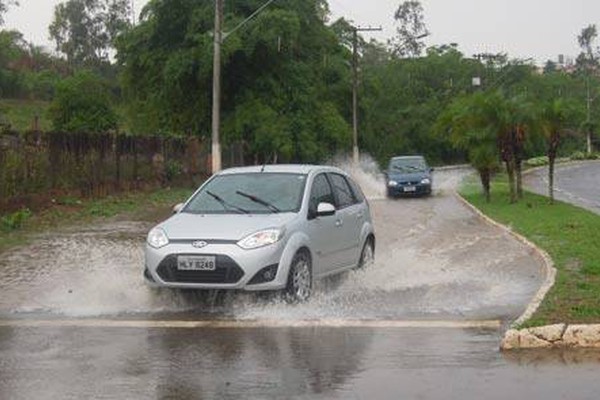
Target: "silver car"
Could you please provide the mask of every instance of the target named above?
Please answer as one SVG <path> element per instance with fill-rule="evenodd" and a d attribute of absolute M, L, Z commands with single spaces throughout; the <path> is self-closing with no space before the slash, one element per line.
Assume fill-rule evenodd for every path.
<path fill-rule="evenodd" d="M 310 297 L 314 280 L 371 264 L 374 258 L 375 238 L 369 205 L 357 184 L 341 169 L 325 166 L 291 165 L 273 165 L 269 166 L 228 169 L 214 175 L 195 192 L 184 204 L 176 206 L 176 214 L 149 231 L 145 251 L 145 280 L 152 286 L 199 289 L 238 289 L 251 291 L 282 290 L 289 301 L 305 301 Z"/>

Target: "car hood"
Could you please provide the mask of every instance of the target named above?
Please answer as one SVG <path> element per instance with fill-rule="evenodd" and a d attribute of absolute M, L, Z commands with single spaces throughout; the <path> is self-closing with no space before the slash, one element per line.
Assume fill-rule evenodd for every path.
<path fill-rule="evenodd" d="M 282 227 L 298 216 L 293 213 L 271 214 L 251 214 L 247 215 L 237 214 L 209 214 L 205 215 L 184 213 L 178 213 L 158 226 L 166 232 L 169 239 L 180 240 L 192 240 L 196 239 L 209 240 L 233 240 L 238 241 L 251 234 L 264 229 Z"/>
<path fill-rule="evenodd" d="M 431 179 L 431 174 L 427 172 L 402 173 L 396 172 L 392 172 L 388 173 L 388 180 L 393 180 L 398 182 L 413 181 L 420 181 L 425 178 Z"/>

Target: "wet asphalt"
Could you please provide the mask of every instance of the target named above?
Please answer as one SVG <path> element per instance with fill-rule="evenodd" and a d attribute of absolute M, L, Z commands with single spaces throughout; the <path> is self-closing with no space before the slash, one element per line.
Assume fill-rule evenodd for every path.
<path fill-rule="evenodd" d="M 0 262 L 0 399 L 99 399 L 314 398 L 498 399 L 503 398 L 596 399 L 599 388 L 600 352 L 499 354 L 498 346 L 505 325 L 523 311 L 543 279 L 541 266 L 525 247 L 507 234 L 480 221 L 455 198 L 452 189 L 466 171 L 441 171 L 435 175 L 436 193 L 430 198 L 386 200 L 381 182 L 360 171 L 354 172 L 370 200 L 378 237 L 376 266 L 320 283 L 313 299 L 304 305 L 290 306 L 273 296 L 241 293 L 204 293 L 149 290 L 141 281 L 143 235 L 153 222 L 115 220 L 97 226 L 79 227 L 40 235 L 30 246 L 5 253 Z M 196 320 L 210 325 L 194 326 Z"/>
<path fill-rule="evenodd" d="M 578 163 L 562 165 L 557 165 L 555 172 L 555 198 L 562 201 L 568 202 L 596 213 L 600 215 L 600 161 L 588 161 Z M 548 195 L 548 168 L 541 168 L 525 176 L 524 181 L 527 188 L 539 194 Z"/>

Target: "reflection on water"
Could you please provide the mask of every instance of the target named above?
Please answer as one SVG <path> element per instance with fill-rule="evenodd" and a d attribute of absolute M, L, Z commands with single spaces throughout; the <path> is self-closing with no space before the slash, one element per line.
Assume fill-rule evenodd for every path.
<path fill-rule="evenodd" d="M 327 397 L 328 393 L 343 392 L 346 385 L 365 369 L 364 361 L 369 351 L 374 332 L 367 328 L 352 330 L 329 328 L 235 329 L 196 329 L 190 330 L 168 329 L 122 329 L 112 330 L 57 328 L 43 330 L 17 329 L 18 335 L 5 334 L 5 328 L 0 328 L 0 399 L 137 398 L 181 399 L 224 398 L 240 399 L 287 398 L 300 394 L 313 394 Z"/>
<path fill-rule="evenodd" d="M 372 330 L 362 329 L 351 332 L 339 329 L 312 328 L 302 329 L 205 330 L 196 332 L 186 332 L 174 338 L 162 334 L 150 335 L 147 340 L 149 347 L 159 349 L 164 359 L 177 365 L 158 378 L 156 385 L 158 398 L 166 398 L 174 393 L 207 393 L 213 398 L 222 398 L 226 396 L 233 398 L 261 398 L 268 393 L 271 397 L 284 398 L 293 393 L 325 393 L 338 390 L 361 368 L 362 360 L 371 340 Z"/>
<path fill-rule="evenodd" d="M 522 350 L 507 351 L 502 353 L 503 358 L 509 362 L 524 366 L 555 365 L 599 364 L 600 364 L 600 349 L 526 349 Z"/>

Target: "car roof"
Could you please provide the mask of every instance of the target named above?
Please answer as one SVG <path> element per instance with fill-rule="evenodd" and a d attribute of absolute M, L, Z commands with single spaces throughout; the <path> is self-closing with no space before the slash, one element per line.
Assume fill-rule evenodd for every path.
<path fill-rule="evenodd" d="M 322 172 L 335 172 L 347 175 L 347 173 L 340 169 L 335 167 L 323 165 L 293 164 L 275 164 L 273 165 L 238 167 L 227 169 L 218 173 L 222 175 L 248 173 L 291 173 L 307 175 L 311 173 Z"/>

